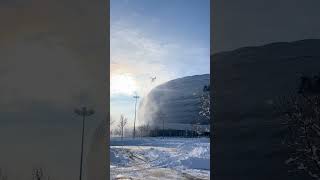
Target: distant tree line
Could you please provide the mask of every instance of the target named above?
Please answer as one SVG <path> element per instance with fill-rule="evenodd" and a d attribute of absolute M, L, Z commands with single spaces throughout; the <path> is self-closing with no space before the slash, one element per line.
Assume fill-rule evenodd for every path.
<path fill-rule="evenodd" d="M 151 129 L 149 125 L 142 125 L 144 126 L 139 126 L 139 136 L 142 137 L 184 137 L 190 138 L 199 137 L 207 137 L 211 134 L 208 132 L 204 131 L 198 126 L 192 126 L 191 130 L 185 129 L 187 130 L 168 129 L 164 129 L 157 127 L 155 127 Z"/>
<path fill-rule="evenodd" d="M 170 128 L 163 129 L 156 126 L 157 127 L 151 127 L 148 122 L 146 124 L 138 126 L 137 129 L 137 133 L 136 137 L 185 137 L 189 138 L 200 137 L 209 137 L 210 133 L 210 132 L 205 131 L 199 124 L 192 124 L 190 129 L 183 130 L 179 130 Z M 118 125 L 118 129 L 116 129 L 112 131 L 112 135 L 116 135 L 121 137 L 121 138 L 125 137 L 124 134 L 124 128 L 126 124 L 126 118 L 123 117 L 125 116 L 120 116 L 122 117 Z"/>
<path fill-rule="evenodd" d="M 151 137 L 158 137 L 162 136 L 167 137 L 185 137 L 189 138 L 202 137 L 209 137 L 210 135 L 210 133 L 208 132 L 201 132 L 201 133 L 196 131 L 190 130 L 184 130 L 166 129 L 165 130 L 159 129 L 155 129 L 151 131 L 150 134 Z"/>

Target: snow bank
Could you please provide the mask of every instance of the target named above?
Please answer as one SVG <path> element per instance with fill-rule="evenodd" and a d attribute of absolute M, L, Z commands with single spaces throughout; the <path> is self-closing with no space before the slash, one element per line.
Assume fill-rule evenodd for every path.
<path fill-rule="evenodd" d="M 114 164 L 118 166 L 127 166 L 129 164 L 130 160 L 127 154 L 126 153 L 122 153 L 121 150 L 122 149 L 117 149 L 111 148 L 110 151 L 110 158 L 111 164 Z"/>
<path fill-rule="evenodd" d="M 111 166 L 120 168 L 132 166 L 132 169 L 136 169 L 137 165 L 142 166 L 145 168 L 160 168 L 171 169 L 181 173 L 187 172 L 189 174 L 195 174 L 209 177 L 210 171 L 210 142 L 208 138 L 164 138 L 166 139 L 158 138 L 138 138 L 134 139 L 130 138 L 126 138 L 122 141 L 118 138 L 113 138 L 111 141 L 111 148 L 110 152 Z"/>

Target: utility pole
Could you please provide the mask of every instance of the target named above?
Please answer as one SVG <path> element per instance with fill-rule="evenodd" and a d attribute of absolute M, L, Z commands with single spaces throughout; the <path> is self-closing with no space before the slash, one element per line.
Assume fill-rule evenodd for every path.
<path fill-rule="evenodd" d="M 162 122 L 162 136 L 164 140 L 164 121 L 166 116 L 165 116 L 161 110 L 158 112 L 159 117 L 158 115 L 159 118 Z"/>
<path fill-rule="evenodd" d="M 136 116 L 136 109 L 138 98 L 141 98 L 137 95 L 136 95 L 132 97 L 136 99 L 135 106 L 135 110 L 134 123 L 133 137 L 134 138 L 135 138 L 135 134 L 136 134 L 135 130 Z"/>
<path fill-rule="evenodd" d="M 162 117 L 163 122 L 162 120 L 163 124 L 163 140 L 164 138 L 164 117 Z"/>
<path fill-rule="evenodd" d="M 75 109 L 74 111 L 77 115 L 82 116 L 82 133 L 81 148 L 80 165 L 80 171 L 79 180 L 83 179 L 82 178 L 82 172 L 83 156 L 83 152 L 84 138 L 85 122 L 85 117 L 94 114 L 94 110 L 89 110 L 85 107 L 80 108 L 82 109 Z"/>

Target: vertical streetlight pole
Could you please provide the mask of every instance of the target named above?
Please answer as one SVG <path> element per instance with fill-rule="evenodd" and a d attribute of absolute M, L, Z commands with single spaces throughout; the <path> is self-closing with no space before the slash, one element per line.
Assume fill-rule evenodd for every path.
<path fill-rule="evenodd" d="M 84 138 L 85 122 L 85 117 L 94 114 L 94 111 L 93 110 L 89 110 L 85 107 L 80 108 L 82 109 L 75 109 L 75 111 L 74 111 L 77 115 L 82 116 L 82 133 L 81 148 L 80 165 L 80 169 L 79 180 L 83 179 L 82 178 L 82 169 L 83 165 L 82 167 L 83 161 L 83 154 Z"/>
<path fill-rule="evenodd" d="M 162 119 L 162 137 L 164 140 L 164 133 L 165 135 L 164 128 L 164 123 L 165 117 L 162 111 L 157 112 L 160 114 L 158 116 L 161 121 Z"/>
<path fill-rule="evenodd" d="M 134 123 L 133 137 L 134 139 L 135 137 L 135 129 L 136 115 L 136 110 L 137 102 L 139 97 L 140 96 L 136 95 L 132 97 L 136 99 L 135 106 L 135 110 Z"/>
<path fill-rule="evenodd" d="M 164 138 L 164 132 L 165 134 L 164 129 L 164 117 L 162 117 L 163 126 L 162 130 L 163 128 L 163 140 Z"/>

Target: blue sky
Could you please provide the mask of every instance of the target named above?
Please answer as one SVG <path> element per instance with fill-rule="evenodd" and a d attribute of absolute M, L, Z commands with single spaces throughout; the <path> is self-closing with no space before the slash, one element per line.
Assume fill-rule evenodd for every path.
<path fill-rule="evenodd" d="M 154 87 L 169 80 L 181 77 L 200 74 L 205 74 L 210 72 L 210 4 L 210 0 L 111 0 L 110 25 L 111 64 L 110 68 L 111 78 L 111 118 L 118 120 L 121 113 L 128 117 L 130 125 L 134 117 L 134 99 L 131 97 L 136 93 L 143 97 Z M 152 76 L 156 76 L 156 80 L 151 82 Z"/>

